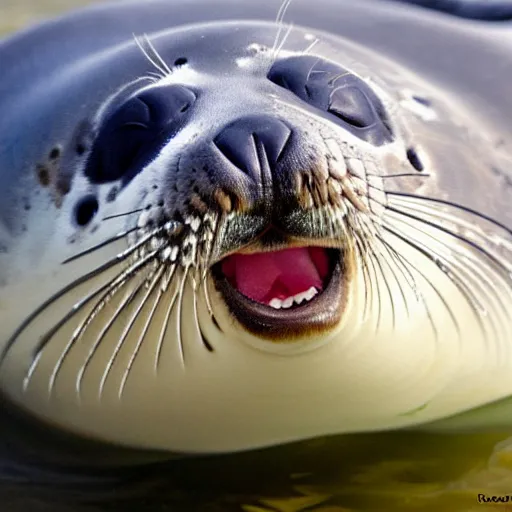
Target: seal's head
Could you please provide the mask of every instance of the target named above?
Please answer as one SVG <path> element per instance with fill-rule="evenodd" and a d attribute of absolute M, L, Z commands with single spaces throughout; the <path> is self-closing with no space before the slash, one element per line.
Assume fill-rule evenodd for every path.
<path fill-rule="evenodd" d="M 2 318 L 13 330 L 3 350 L 1 386 L 15 403 L 67 430 L 126 445 L 180 451 L 238 450 L 324 434 L 401 427 L 441 418 L 512 392 L 503 362 L 512 325 L 511 233 L 501 222 L 458 204 L 450 194 L 462 172 L 477 188 L 482 178 L 476 172 L 485 142 L 476 135 L 469 151 L 455 128 L 465 114 L 436 91 L 383 58 L 349 42 L 322 33 L 318 45 L 306 29 L 296 28 L 286 41 L 286 52 L 274 42 L 276 25 L 262 23 L 222 23 L 169 31 L 114 49 L 91 72 L 101 84 L 112 63 L 130 63 L 131 77 L 99 88 L 94 108 L 62 145 L 54 173 L 44 178 L 51 190 L 57 219 L 39 260 L 40 274 L 6 286 L 11 298 Z M 436 98 L 436 105 L 405 92 L 407 88 L 426 90 Z M 24 292 L 38 282 L 38 289 L 29 300 Z M 471 376 L 476 387 L 469 391 L 463 377 Z M 436 136 L 436 130 L 449 133 L 449 143 Z M 137 73 L 149 61 L 150 69 Z"/>

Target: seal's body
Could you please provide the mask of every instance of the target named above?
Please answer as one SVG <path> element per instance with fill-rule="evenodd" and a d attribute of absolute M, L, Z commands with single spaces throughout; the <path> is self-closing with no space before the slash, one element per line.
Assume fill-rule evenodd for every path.
<path fill-rule="evenodd" d="M 249 4 L 164 1 L 118 3 L 84 11 L 7 39 L 1 44 L 0 125 L 0 387 L 6 400 L 34 420 L 75 435 L 129 447 L 191 453 L 236 451 L 328 434 L 382 430 L 428 424 L 506 397 L 512 393 L 512 310 L 510 130 L 510 36 L 507 32 L 386 3 L 338 1 L 298 2 L 287 13 L 295 27 L 272 21 L 279 6 L 271 0 Z M 492 421 L 507 426 L 512 416 L 499 413 Z"/>

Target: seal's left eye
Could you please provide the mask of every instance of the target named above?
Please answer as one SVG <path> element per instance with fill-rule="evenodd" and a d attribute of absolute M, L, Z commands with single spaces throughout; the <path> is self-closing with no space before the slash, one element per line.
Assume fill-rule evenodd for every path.
<path fill-rule="evenodd" d="M 179 85 L 170 85 L 151 88 L 133 96 L 120 105 L 118 104 L 106 113 L 101 124 L 86 166 L 85 174 L 92 183 L 104 183 L 121 179 L 129 180 L 148 163 L 162 145 L 176 134 L 182 126 L 187 112 L 196 100 L 196 94 L 186 87 Z"/>
<path fill-rule="evenodd" d="M 392 140 L 393 136 L 388 118 L 384 107 L 381 101 L 367 83 L 346 69 L 325 59 L 312 56 L 296 56 L 277 61 L 270 70 L 268 78 L 277 85 L 289 90 L 302 100 L 337 119 L 339 124 L 358 137 L 375 145 L 381 145 Z"/>

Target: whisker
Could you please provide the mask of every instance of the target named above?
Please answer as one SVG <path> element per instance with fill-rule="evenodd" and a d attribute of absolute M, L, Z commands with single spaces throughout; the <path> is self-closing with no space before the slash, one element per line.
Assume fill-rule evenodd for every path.
<path fill-rule="evenodd" d="M 421 213 L 432 219 L 442 222 L 447 222 L 452 225 L 454 230 L 460 229 L 464 229 L 483 244 L 496 243 L 503 249 L 512 253 L 512 241 L 496 233 L 496 237 L 498 237 L 499 243 L 491 234 L 485 232 L 483 228 L 475 224 L 474 219 L 465 219 L 459 215 L 454 215 L 445 209 L 436 207 L 436 208 L 424 201 L 416 201 L 411 198 L 390 198 L 391 203 L 416 214 Z M 507 272 L 512 271 L 512 266 L 507 265 L 505 257 L 503 262 L 503 266 L 508 268 Z M 493 228 L 498 227 L 494 224 L 491 224 Z"/>
<path fill-rule="evenodd" d="M 413 221 L 405 219 L 395 213 L 391 212 L 389 216 L 419 232 L 430 238 L 433 242 L 442 246 L 447 251 L 449 255 L 456 254 L 465 261 L 465 263 L 471 267 L 475 273 L 480 274 L 482 278 L 481 282 L 486 282 L 486 276 L 482 274 L 482 263 L 473 252 L 464 250 L 462 246 L 458 245 L 451 246 L 436 237 L 431 233 L 424 229 L 420 229 L 416 226 L 414 226 Z M 495 274 L 496 279 L 500 281 L 504 286 L 509 286 L 511 278 L 503 264 L 498 264 L 498 268 L 504 272 Z M 460 270 L 470 278 L 472 277 L 464 265 L 458 265 L 457 260 L 456 260 L 451 264 L 458 266 Z M 504 301 L 500 301 L 503 307 L 506 312 L 507 308 Z M 465 226 L 473 228 L 474 226 L 468 224 Z M 506 277 L 503 276 L 504 273 Z"/>
<path fill-rule="evenodd" d="M 15 332 L 9 339 L 3 349 L 0 355 L 0 364 L 5 358 L 15 342 L 20 335 L 41 313 L 55 302 L 78 286 L 101 274 L 117 264 L 123 261 L 142 245 L 147 242 L 150 236 L 143 238 L 141 241 L 90 272 L 80 277 L 61 289 L 47 300 L 25 319 Z M 75 308 L 83 307 L 80 302 Z M 77 254 L 76 258 L 81 257 Z M 94 249 L 89 250 L 91 253 Z M 98 293 L 102 292 L 101 288 Z M 120 235 L 117 239 L 121 239 Z M 154 231 L 158 232 L 159 230 Z"/>
<path fill-rule="evenodd" d="M 321 39 L 317 38 L 311 42 L 306 49 L 302 52 L 304 56 L 305 55 L 310 53 L 309 52 L 321 41 L 319 40 Z"/>
<path fill-rule="evenodd" d="M 108 289 L 113 290 L 118 284 L 123 282 L 154 258 L 159 251 L 156 250 L 137 262 L 127 269 L 119 274 L 111 281 L 103 285 L 98 289 L 76 303 L 70 311 L 62 318 L 40 339 L 34 350 L 34 358 L 25 378 L 23 386 L 25 391 L 28 385 L 40 359 L 40 356 L 55 334 L 76 314 L 87 304 L 99 294 Z M 64 360 L 72 346 L 70 342 L 70 348 L 60 357 Z M 14 342 L 18 335 L 15 335 Z"/>
<path fill-rule="evenodd" d="M 442 199 L 419 195 L 392 191 L 394 192 L 385 192 L 390 196 L 410 198 L 411 199 L 446 205 L 476 216 L 491 223 L 507 232 L 512 237 L 512 228 L 510 228 L 493 218 L 481 212 L 457 203 Z"/>
<path fill-rule="evenodd" d="M 382 313 L 382 304 L 380 284 L 376 267 L 374 263 L 373 259 L 369 253 L 367 256 L 367 260 L 370 264 L 373 276 L 374 276 L 373 284 L 369 285 L 376 289 L 377 307 L 377 319 L 376 323 L 375 330 L 378 331 L 380 326 Z M 372 298 L 372 307 L 373 305 L 373 296 Z M 371 278 L 370 281 L 371 284 Z"/>
<path fill-rule="evenodd" d="M 144 42 L 137 35 L 133 34 L 134 39 L 137 45 L 146 58 L 161 74 L 160 78 L 164 78 L 172 73 L 172 72 L 167 65 L 160 56 L 153 46 L 149 40 L 148 36 L 144 33 Z M 144 43 L 149 47 L 149 51 L 144 47 Z"/>
<path fill-rule="evenodd" d="M 65 260 L 60 264 L 64 265 L 70 263 L 77 260 L 82 257 L 86 256 L 123 238 L 137 230 L 139 228 L 135 227 L 129 229 L 122 232 L 118 233 L 112 237 L 106 240 L 71 257 Z"/>
<path fill-rule="evenodd" d="M 439 269 L 445 273 L 444 269 L 436 259 L 422 243 L 415 240 L 411 241 L 410 237 L 405 235 L 399 228 L 391 227 L 388 223 L 383 224 L 383 228 L 410 246 L 421 252 L 425 256 L 431 260 Z M 428 282 L 431 288 L 442 301 L 459 333 L 460 333 L 460 327 L 458 322 L 451 308 L 444 298 L 440 294 L 437 288 L 426 276 L 419 268 L 414 267 L 417 272 L 421 274 L 424 279 Z M 486 331 L 479 314 L 477 315 L 477 320 L 485 338 L 486 335 Z M 457 282 L 454 283 L 468 300 L 468 304 L 473 307 L 471 300 L 466 295 L 465 290 L 460 288 Z M 433 326 L 437 333 L 437 329 L 433 323 Z M 460 339 L 460 334 L 459 335 L 459 341 Z"/>
<path fill-rule="evenodd" d="M 88 368 L 98 349 L 101 345 L 107 333 L 125 310 L 126 307 L 130 305 L 138 294 L 147 278 L 145 276 L 138 285 L 133 289 L 130 292 L 121 302 L 117 307 L 114 313 L 108 321 L 103 327 L 89 351 L 85 360 L 77 375 L 77 378 L 75 384 L 78 396 L 81 396 L 81 388 L 83 379 Z"/>
<path fill-rule="evenodd" d="M 367 259 L 367 255 L 362 246 L 361 241 L 357 236 L 355 242 L 356 248 L 360 255 L 360 260 L 362 263 L 362 269 L 364 282 L 365 286 L 364 295 L 364 299 L 363 316 L 362 318 L 363 322 L 366 322 L 368 315 L 368 298 L 371 293 L 371 302 L 373 305 L 373 289 L 371 285 L 371 279 L 368 266 Z"/>
<path fill-rule="evenodd" d="M 395 178 L 408 177 L 415 177 L 424 178 L 431 177 L 431 175 L 426 173 L 418 172 L 416 173 L 405 173 L 381 175 L 379 174 L 367 173 L 365 174 L 369 177 L 375 177 L 383 179 Z"/>
<path fill-rule="evenodd" d="M 178 300 L 177 305 L 178 303 L 177 318 L 176 329 L 178 337 L 180 352 L 182 366 L 185 367 L 185 354 L 183 338 L 182 331 L 183 318 L 182 317 L 183 309 L 184 291 L 186 282 L 188 278 L 188 273 L 191 266 L 187 266 L 184 271 L 180 284 Z"/>
<path fill-rule="evenodd" d="M 277 49 L 276 52 L 275 59 L 277 59 L 285 44 L 294 27 L 294 25 L 292 24 L 290 24 L 288 29 L 285 34 L 281 43 Z"/>
<path fill-rule="evenodd" d="M 122 378 L 118 394 L 119 399 L 121 399 L 125 386 L 134 363 L 139 353 L 155 314 L 163 294 L 162 286 L 160 286 L 156 297 L 143 329 L 136 346 L 128 363 Z M 165 266 L 161 265 L 149 287 L 146 297 L 143 301 L 143 305 L 148 297 L 152 294 L 156 286 L 161 283 L 165 270 Z"/>
<path fill-rule="evenodd" d="M 158 60 L 157 61 L 160 65 L 169 75 L 172 74 L 172 70 L 161 56 L 159 52 L 156 49 L 151 41 L 147 35 L 145 33 L 144 38 L 146 43 L 152 52 L 154 57 Z"/>
<path fill-rule="evenodd" d="M 393 299 L 393 295 L 390 284 L 389 284 L 388 280 L 385 275 L 381 260 L 375 250 L 373 246 L 371 246 L 371 251 L 379 268 L 387 290 L 390 301 L 392 312 L 392 327 L 394 331 L 396 324 L 396 317 L 395 302 Z M 384 259 L 389 267 L 390 264 Z"/>
<path fill-rule="evenodd" d="M 139 209 L 137 209 L 127 212 L 116 214 L 105 217 L 102 220 L 104 221 L 117 218 L 128 216 L 136 213 L 140 213 L 144 211 L 143 207 Z"/>
<path fill-rule="evenodd" d="M 210 317 L 210 318 L 214 318 L 213 308 L 212 308 L 210 296 L 207 283 L 207 279 L 205 278 L 206 279 L 202 279 L 202 287 L 204 292 L 205 300 L 207 307 L 208 313 Z"/>
<path fill-rule="evenodd" d="M 50 377 L 48 389 L 50 394 L 52 393 L 55 382 L 62 367 L 67 357 L 72 349 L 81 338 L 91 323 L 100 311 L 105 307 L 108 302 L 108 297 L 112 298 L 116 293 L 124 287 L 127 281 L 123 280 L 118 283 L 108 286 L 96 304 L 74 332 L 61 354 L 54 367 L 54 369 Z"/>
<path fill-rule="evenodd" d="M 409 262 L 384 239 L 381 235 L 376 235 L 379 241 L 401 270 L 403 276 L 410 285 L 411 289 L 415 296 L 417 301 L 422 303 L 424 307 L 435 335 L 436 343 L 438 342 L 438 332 L 436 328 L 427 302 L 423 294 L 419 288 L 417 281 L 410 269 L 414 269 L 430 286 L 443 302 L 446 304 L 445 300 L 433 286 L 431 282 L 421 270 L 413 267 Z M 383 226 L 384 229 L 397 236 L 395 233 Z M 450 315 L 453 316 L 452 310 L 447 306 L 449 309 Z M 408 304 L 407 306 L 406 306 L 409 311 Z"/>
<path fill-rule="evenodd" d="M 377 235 L 377 240 L 379 243 L 379 248 L 382 247 L 385 249 L 388 255 L 396 268 L 400 273 L 406 282 L 407 282 L 406 272 L 408 271 L 407 266 L 399 259 L 393 253 L 394 249 L 389 247 L 383 238 Z M 409 301 L 407 299 L 403 288 L 393 267 L 386 257 L 383 257 L 383 259 L 394 276 L 401 293 L 402 299 L 404 303 L 408 317 L 410 317 Z M 411 287 L 414 294 L 418 301 L 417 290 L 415 281 L 410 271 L 408 272 L 411 277 L 412 283 Z"/>
<path fill-rule="evenodd" d="M 152 282 L 149 289 L 144 296 L 141 302 L 137 307 L 135 311 L 132 315 L 123 332 L 106 366 L 99 385 L 98 396 L 100 398 L 102 397 L 105 385 L 112 369 L 123 346 L 140 314 L 153 290 L 157 280 L 154 279 L 154 275 L 159 271 L 154 270 L 149 277 Z M 147 280 L 142 280 L 138 287 L 139 290 L 143 288 L 147 282 Z"/>
<path fill-rule="evenodd" d="M 193 295 L 193 314 L 195 325 L 197 332 L 200 336 L 204 347 L 210 352 L 214 352 L 213 346 L 210 343 L 206 338 L 201 328 L 198 313 L 198 296 L 195 292 Z M 214 315 L 209 315 L 212 317 Z"/>
<path fill-rule="evenodd" d="M 164 320 L 158 342 L 156 351 L 155 364 L 154 368 L 156 373 L 157 373 L 159 369 L 162 350 L 169 323 L 170 317 L 174 308 L 175 303 L 179 293 L 179 289 L 177 288 L 172 297 L 169 304 Z M 175 264 L 169 269 L 169 274 L 167 278 L 167 285 L 164 287 L 167 291 L 167 287 L 171 280 L 175 272 L 177 265 Z"/>
<path fill-rule="evenodd" d="M 451 231 L 437 223 L 424 219 L 422 219 L 416 215 L 396 208 L 388 204 L 387 208 L 388 210 L 425 224 L 451 236 L 467 244 L 480 253 L 484 255 L 498 267 L 503 270 L 505 265 L 493 254 L 481 246 L 462 235 Z"/>
<path fill-rule="evenodd" d="M 291 0 L 284 0 L 280 7 L 276 17 L 276 24 L 278 24 L 278 29 L 272 48 L 272 53 L 273 59 L 275 62 L 276 54 L 276 50 L 283 26 L 283 22 L 286 12 L 288 8 L 291 3 Z"/>
<path fill-rule="evenodd" d="M 308 83 L 311 75 L 312 74 L 314 69 L 316 66 L 322 59 L 323 58 L 319 57 L 317 59 L 312 65 L 307 74 L 305 82 Z M 319 71 L 319 73 L 325 73 L 325 71 Z"/>
<path fill-rule="evenodd" d="M 501 294 L 498 294 L 495 288 L 488 285 L 488 277 L 483 270 L 481 263 L 470 254 L 464 254 L 460 248 L 450 246 L 441 240 L 436 239 L 432 234 L 415 226 L 408 220 L 397 217 L 393 217 L 395 221 L 403 223 L 406 226 L 420 232 L 427 237 L 432 240 L 432 245 L 428 247 L 415 239 L 415 243 L 420 244 L 426 251 L 430 251 L 431 255 L 431 259 L 442 266 L 443 271 L 459 289 L 472 309 L 477 312 L 479 319 L 487 310 L 479 298 L 481 296 L 486 297 L 486 303 L 488 301 L 499 308 L 508 316 L 508 309 L 506 304 L 502 299 Z M 497 326 L 495 322 L 491 322 L 491 327 L 493 331 L 493 335 L 491 338 L 496 340 L 500 339 Z M 464 262 L 464 265 L 460 264 L 456 258 L 452 263 L 448 262 L 448 258 L 452 253 L 458 255 L 459 259 Z M 447 251 L 448 255 L 443 255 L 434 249 L 434 244 L 439 245 Z M 473 292 L 469 286 L 470 282 L 473 287 L 480 289 L 478 293 Z M 499 275 L 495 276 L 500 280 L 502 284 L 507 284 Z M 483 318 L 479 323 L 483 330 Z M 475 279 L 475 276 L 480 276 L 480 279 Z"/>
<path fill-rule="evenodd" d="M 328 83 L 329 86 L 333 86 L 336 82 L 339 79 L 344 77 L 345 76 L 350 76 L 351 74 L 350 72 L 346 71 L 342 73 L 339 73 L 329 80 Z M 330 93 L 330 98 L 331 98 L 334 91 Z"/>

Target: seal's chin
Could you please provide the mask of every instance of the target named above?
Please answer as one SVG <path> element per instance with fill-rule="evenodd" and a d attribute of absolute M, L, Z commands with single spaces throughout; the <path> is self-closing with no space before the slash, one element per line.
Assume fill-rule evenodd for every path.
<path fill-rule="evenodd" d="M 271 251 L 251 253 L 234 253 L 223 259 L 212 268 L 212 274 L 217 288 L 223 297 L 231 313 L 246 329 L 260 337 L 274 341 L 295 341 L 315 333 L 320 333 L 333 328 L 338 324 L 345 304 L 346 288 L 342 251 L 335 249 L 312 246 L 303 246 Z"/>

